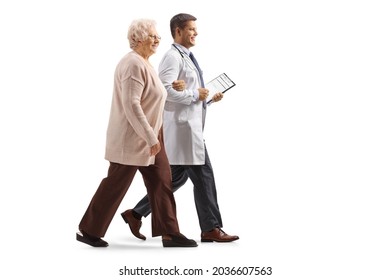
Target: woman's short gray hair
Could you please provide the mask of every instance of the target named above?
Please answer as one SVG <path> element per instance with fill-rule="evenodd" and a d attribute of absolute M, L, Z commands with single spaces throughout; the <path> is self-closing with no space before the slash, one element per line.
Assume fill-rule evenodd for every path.
<path fill-rule="evenodd" d="M 153 20 L 149 19 L 137 19 L 132 22 L 128 29 L 127 39 L 129 40 L 130 48 L 133 49 L 138 45 L 138 41 L 141 41 L 146 40 L 149 35 L 149 31 L 151 28 L 155 28 L 156 24 L 157 23 Z"/>

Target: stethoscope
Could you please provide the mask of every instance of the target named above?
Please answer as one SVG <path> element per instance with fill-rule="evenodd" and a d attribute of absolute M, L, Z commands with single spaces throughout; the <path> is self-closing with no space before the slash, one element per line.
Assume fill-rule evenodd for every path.
<path fill-rule="evenodd" d="M 171 45 L 176 48 L 176 49 L 180 54 L 182 58 L 184 58 L 184 54 L 183 56 L 184 52 L 178 48 L 175 44 L 174 44 Z"/>
<path fill-rule="evenodd" d="M 171 45 L 178 51 L 182 58 L 188 62 L 191 68 L 192 68 L 197 71 L 198 71 L 196 67 L 190 57 L 184 52 L 174 44 Z"/>

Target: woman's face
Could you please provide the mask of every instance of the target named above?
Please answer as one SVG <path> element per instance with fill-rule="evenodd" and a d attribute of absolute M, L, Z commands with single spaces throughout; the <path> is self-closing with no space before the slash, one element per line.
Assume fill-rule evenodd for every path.
<path fill-rule="evenodd" d="M 155 28 L 150 28 L 148 32 L 148 37 L 142 42 L 143 46 L 143 52 L 149 56 L 155 53 L 156 53 L 158 47 L 160 42 L 161 37 L 158 34 Z"/>

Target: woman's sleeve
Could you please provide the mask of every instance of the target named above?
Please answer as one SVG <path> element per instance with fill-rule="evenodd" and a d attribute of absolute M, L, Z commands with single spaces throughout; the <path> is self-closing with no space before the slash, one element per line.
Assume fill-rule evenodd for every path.
<path fill-rule="evenodd" d="M 134 129 L 137 134 L 143 139 L 145 140 L 150 147 L 158 143 L 158 139 L 149 123 L 141 105 L 141 98 L 144 88 L 143 82 L 139 81 L 133 77 L 129 77 L 121 82 L 122 90 L 122 97 L 125 114 L 127 119 Z"/>

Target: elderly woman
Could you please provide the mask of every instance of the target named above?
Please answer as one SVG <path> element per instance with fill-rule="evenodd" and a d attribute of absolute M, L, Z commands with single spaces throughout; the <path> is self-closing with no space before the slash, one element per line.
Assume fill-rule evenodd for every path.
<path fill-rule="evenodd" d="M 149 61 L 149 57 L 156 52 L 160 39 L 153 20 L 142 19 L 133 21 L 128 30 L 128 38 L 132 51 L 125 55 L 119 62 L 116 68 L 110 117 L 107 132 L 105 159 L 110 162 L 107 177 L 102 180 L 87 209 L 79 225 L 80 233 L 76 233 L 76 240 L 95 247 L 105 247 L 109 245 L 103 238 L 110 224 L 137 171 L 141 173 L 146 187 L 152 210 L 152 236 L 162 236 L 163 247 L 194 247 L 198 245 L 194 240 L 188 239 L 180 233 L 176 215 L 176 206 L 171 187 L 171 176 L 169 164 L 163 144 L 162 125 L 162 115 L 167 93 L 158 76 Z M 126 222 L 132 217 L 123 216 Z"/>

